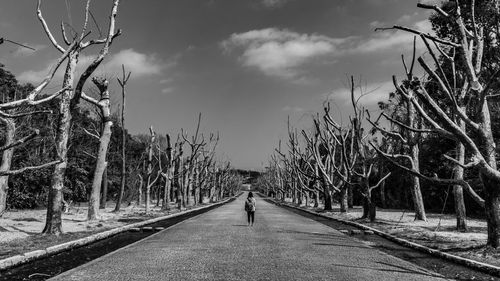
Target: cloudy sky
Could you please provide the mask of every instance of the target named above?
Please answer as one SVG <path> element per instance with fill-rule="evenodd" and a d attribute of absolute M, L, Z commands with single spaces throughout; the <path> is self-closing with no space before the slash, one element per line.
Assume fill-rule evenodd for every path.
<path fill-rule="evenodd" d="M 126 127 L 133 133 L 145 133 L 151 124 L 160 133 L 177 133 L 181 127 L 193 131 L 198 112 L 202 112 L 204 132 L 220 131 L 221 137 L 219 156 L 242 168 L 262 168 L 280 138 L 286 138 L 286 120 L 289 115 L 293 124 L 300 127 L 309 127 L 311 114 L 321 110 L 324 100 L 331 99 L 338 119 L 349 115 L 347 79 L 352 74 L 361 82 L 363 91 L 371 93 L 361 100 L 368 108 L 376 108 L 376 101 L 387 98 L 387 93 L 392 90 L 390 79 L 393 74 L 402 75 L 401 54 L 411 55 L 412 36 L 401 32 L 374 32 L 374 28 L 398 24 L 430 31 L 430 26 L 426 20 L 429 13 L 416 9 L 416 0 L 158 0 L 121 0 L 117 24 L 124 34 L 115 40 L 110 55 L 98 73 L 113 79 L 116 101 L 119 102 L 119 89 L 115 77 L 119 76 L 122 64 L 132 71 L 132 78 L 129 82 L 126 121 Z M 0 36 L 33 46 L 37 51 L 33 52 L 7 43 L 0 47 L 0 61 L 23 82 L 37 83 L 43 77 L 58 55 L 43 32 L 36 16 L 36 1 L 4 0 L 0 12 Z M 82 23 L 83 0 L 45 0 L 42 4 L 42 11 L 57 40 L 62 43 L 59 26 L 62 20 L 77 31 Z M 101 30 L 106 29 L 111 0 L 93 0 L 91 9 Z M 91 50 L 80 57 L 80 63 L 85 66 L 95 54 Z M 54 89 L 60 88 L 60 82 L 56 80 L 49 88 Z M 93 25 L 93 36 L 99 36 L 99 29 Z"/>

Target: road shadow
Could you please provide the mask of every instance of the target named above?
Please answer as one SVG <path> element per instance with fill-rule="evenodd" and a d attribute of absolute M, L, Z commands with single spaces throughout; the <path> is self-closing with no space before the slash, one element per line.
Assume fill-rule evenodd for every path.
<path fill-rule="evenodd" d="M 417 270 L 410 269 L 394 265 L 395 264 L 391 264 L 380 262 L 376 263 L 382 265 L 386 266 L 391 267 L 393 268 L 381 268 L 366 266 L 359 266 L 348 264 L 331 264 L 331 265 L 345 268 L 349 268 L 367 270 L 371 270 L 383 272 L 393 272 L 397 273 L 414 274 L 430 277 L 438 278 L 443 279 L 447 279 L 443 277 L 436 274 L 433 274 Z"/>
<path fill-rule="evenodd" d="M 327 233 L 309 232 L 300 231 L 290 230 L 280 230 L 276 232 L 279 233 L 283 233 L 302 234 L 309 235 L 317 237 L 327 238 L 334 239 L 339 239 L 345 238 L 345 236 L 341 234 L 331 233 Z"/>
<path fill-rule="evenodd" d="M 346 244 L 342 244 L 324 243 L 313 243 L 313 245 L 326 246 L 344 247 L 355 248 L 357 248 L 369 250 L 373 250 L 372 248 L 365 246 L 352 245 Z"/>

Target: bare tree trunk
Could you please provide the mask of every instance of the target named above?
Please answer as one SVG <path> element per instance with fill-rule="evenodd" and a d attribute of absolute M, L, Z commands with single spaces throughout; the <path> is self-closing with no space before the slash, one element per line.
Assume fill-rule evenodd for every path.
<path fill-rule="evenodd" d="M 148 150 L 147 174 L 146 192 L 145 205 L 145 213 L 149 213 L 150 209 L 151 197 L 150 199 L 151 186 L 155 183 L 151 183 L 151 178 L 153 171 L 153 163 L 152 165 L 153 155 L 154 151 L 153 151 L 156 138 L 155 134 L 153 130 L 153 127 L 150 127 L 150 130 L 151 138 Z"/>
<path fill-rule="evenodd" d="M 187 188 L 186 195 L 186 205 L 189 206 L 191 205 L 191 199 L 193 191 L 193 184 L 194 172 L 193 168 L 190 167 L 186 170 L 188 170 L 188 174 L 186 175 L 186 179 L 187 183 L 186 184 Z M 190 165 L 194 165 L 194 163 L 190 163 Z"/>
<path fill-rule="evenodd" d="M 200 187 L 199 201 L 198 202 L 200 205 L 203 204 L 204 198 L 206 196 L 205 183 L 203 183 Z"/>
<path fill-rule="evenodd" d="M 456 227 L 457 231 L 463 232 L 467 231 L 467 227 L 466 210 L 463 193 L 463 187 L 460 185 L 454 185 L 453 188 L 454 202 L 456 217 Z M 463 165 L 465 162 L 465 148 L 463 144 L 457 143 L 456 149 L 457 153 L 456 160 Z M 464 170 L 461 166 L 457 164 L 453 170 L 453 178 L 462 180 L 464 175 Z M 462 120 L 458 120 L 461 129 L 465 131 L 465 122 Z"/>
<path fill-rule="evenodd" d="M 126 93 L 125 88 L 131 74 L 130 71 L 126 76 L 124 64 L 122 66 L 123 73 L 121 81 L 119 78 L 118 81 L 122 90 L 122 95 L 121 116 L 122 138 L 122 145 L 121 149 L 122 161 L 120 180 L 120 188 L 116 204 L 114 211 L 116 212 L 120 211 L 124 193 L 126 182 L 126 136 L 127 134 L 125 128 L 125 119 Z"/>
<path fill-rule="evenodd" d="M 8 184 L 9 176 L 0 176 L 0 217 L 4 213 L 6 209 L 8 188 Z M 6 127 L 5 130 L 5 145 L 8 145 L 14 142 L 16 127 L 14 121 L 11 119 L 2 119 Z M 2 161 L 0 165 L 0 171 L 6 171 L 10 170 L 14 149 L 15 148 L 10 148 L 3 151 L 2 156 Z"/>
<path fill-rule="evenodd" d="M 346 184 L 341 188 L 340 199 L 340 212 L 342 213 L 346 213 L 348 210 L 348 185 Z"/>
<path fill-rule="evenodd" d="M 184 170 L 185 172 L 183 178 L 183 204 L 186 208 L 187 207 L 190 205 L 190 199 L 189 201 L 190 193 L 190 173 L 189 164 L 187 163 L 185 163 Z"/>
<path fill-rule="evenodd" d="M 412 182 L 411 185 L 411 191 L 415 213 L 415 220 L 427 221 L 423 199 L 421 192 L 420 185 L 420 180 L 417 176 L 413 175 L 411 177 Z M 412 132 L 408 132 L 408 136 L 410 149 L 410 156 L 412 159 L 413 164 L 413 168 L 418 172 L 420 172 L 419 156 L 418 137 L 416 133 Z M 407 108 L 408 124 L 411 129 L 415 127 L 416 114 L 414 106 L 412 102 L 408 101 L 407 104 Z"/>
<path fill-rule="evenodd" d="M 183 160 L 181 159 L 180 158 L 177 164 L 178 165 L 177 178 L 177 197 L 178 209 L 181 210 L 182 210 L 184 204 L 183 199 L 184 201 L 183 188 L 183 177 L 184 179 L 183 172 L 184 174 L 183 167 Z"/>
<path fill-rule="evenodd" d="M 293 204 L 297 204 L 297 200 L 298 200 L 297 196 L 296 181 L 295 183 L 296 178 L 295 178 L 292 173 L 291 186 L 291 192 L 292 202 Z"/>
<path fill-rule="evenodd" d="M 216 201 L 215 197 L 216 195 L 216 191 L 217 179 L 218 175 L 216 174 L 219 172 L 215 171 L 214 173 L 215 175 L 213 177 L 211 186 L 210 191 L 210 201 L 211 203 L 215 203 Z"/>
<path fill-rule="evenodd" d="M 63 195 L 62 191 L 64 186 L 64 181 L 67 164 L 68 143 L 71 125 L 72 116 L 70 108 L 70 103 L 74 93 L 72 89 L 68 90 L 65 90 L 60 97 L 59 108 L 59 115 L 55 142 L 57 151 L 62 161 L 61 163 L 55 165 L 51 180 L 51 186 L 49 190 L 46 220 L 45 226 L 42 233 L 47 234 L 53 234 L 58 235 L 62 233 L 62 207 Z M 68 61 L 63 82 L 63 88 L 68 88 L 73 87 L 74 74 L 78 60 L 78 53 L 73 52 L 68 55 Z"/>
<path fill-rule="evenodd" d="M 386 183 L 387 182 L 383 181 L 380 186 L 380 192 L 379 192 L 381 204 L 382 208 L 387 208 L 386 195 L 385 185 Z M 386 170 L 386 166 L 384 165 L 383 158 L 380 157 L 378 162 L 379 168 L 379 175 L 381 178 Z"/>
<path fill-rule="evenodd" d="M 457 223 L 456 227 L 457 231 L 463 232 L 467 231 L 467 216 L 465 206 L 464 197 L 464 193 L 463 189 L 461 185 L 453 185 L 453 196 L 455 203 L 455 213 L 457 217 Z M 464 170 L 461 166 L 456 165 L 453 172 L 453 179 L 463 179 Z M 465 157 L 465 150 L 463 144 L 458 144 L 457 148 L 460 152 L 460 157 L 462 160 L 462 164 Z"/>
<path fill-rule="evenodd" d="M 219 200 L 222 200 L 224 197 L 224 182 L 223 184 L 224 179 L 223 179 L 225 175 L 223 174 L 222 174 L 220 179 L 219 188 L 220 188 L 219 191 Z"/>
<path fill-rule="evenodd" d="M 380 196 L 381 204 L 382 208 L 387 208 L 386 195 L 385 185 L 385 181 L 381 183 L 380 188 Z"/>
<path fill-rule="evenodd" d="M 165 178 L 164 192 L 163 197 L 162 210 L 169 210 L 170 208 L 169 204 L 170 206 L 171 199 L 170 201 L 171 185 L 170 173 L 169 171 L 167 175 Z M 169 169 L 170 171 L 170 168 Z"/>
<path fill-rule="evenodd" d="M 420 187 L 420 179 L 416 176 L 412 176 L 411 192 L 414 205 L 415 213 L 415 220 L 427 221 L 423 199 Z M 419 157 L 418 159 L 419 151 L 418 147 L 419 146 L 415 145 L 411 147 L 411 156 L 413 159 L 414 165 L 414 169 L 419 172 Z"/>
<path fill-rule="evenodd" d="M 363 202 L 363 214 L 362 218 L 367 218 L 371 221 L 369 222 L 374 222 L 376 218 L 376 205 L 373 201 L 372 194 L 372 190 L 369 185 L 369 181 L 368 178 L 364 178 L 362 184 L 364 198 Z"/>
<path fill-rule="evenodd" d="M 162 191 L 161 185 L 161 181 L 158 180 L 156 190 L 156 207 L 159 207 L 160 205 L 161 199 L 162 201 L 161 197 Z"/>
<path fill-rule="evenodd" d="M 145 195 L 145 213 L 149 213 L 150 209 L 151 197 L 150 199 L 151 183 L 151 174 L 149 174 L 147 179 Z"/>
<path fill-rule="evenodd" d="M 105 209 L 106 207 L 107 200 L 108 186 L 108 171 L 107 167 L 106 167 L 103 173 L 102 183 L 101 187 L 102 191 L 100 205 L 100 209 Z"/>
<path fill-rule="evenodd" d="M 171 145 L 170 137 L 167 133 L 166 137 L 167 143 L 166 155 L 167 157 L 167 171 L 164 175 L 165 182 L 162 206 L 162 210 L 169 210 L 170 206 L 169 207 L 171 200 L 170 195 L 171 191 L 173 176 L 175 171 L 172 146 Z"/>
<path fill-rule="evenodd" d="M 87 219 L 90 220 L 94 220 L 98 219 L 99 213 L 100 189 L 101 187 L 103 174 L 107 166 L 106 158 L 110 140 L 111 138 L 111 128 L 113 124 L 110 116 L 111 116 L 110 104 L 108 86 L 109 82 L 105 79 L 98 79 L 94 77 L 93 81 L 100 91 L 101 97 L 97 104 L 100 108 L 104 123 L 102 132 L 100 136 L 96 166 L 95 168 L 92 186 Z M 85 100 L 89 99 L 83 96 Z"/>
<path fill-rule="evenodd" d="M 139 175 L 138 176 L 140 180 L 139 188 L 138 189 L 138 193 L 137 206 L 140 206 L 142 203 L 142 191 L 144 183 L 144 181 L 143 176 Z"/>
<path fill-rule="evenodd" d="M 320 199 L 320 192 L 316 189 L 315 188 L 314 197 L 314 207 L 317 208 L 319 207 Z"/>
<path fill-rule="evenodd" d="M 376 205 L 373 201 L 372 195 L 372 191 L 370 190 L 367 198 L 368 198 L 369 216 L 369 218 L 370 222 L 374 222 L 376 218 Z"/>
<path fill-rule="evenodd" d="M 199 179 L 199 170 L 197 166 L 194 170 L 193 182 L 192 184 L 194 188 L 194 192 L 193 205 L 196 206 L 198 205 L 199 201 L 200 192 Z"/>
<path fill-rule="evenodd" d="M 348 188 L 348 208 L 353 208 L 354 204 L 353 187 L 352 185 L 348 185 L 347 190 Z"/>
<path fill-rule="evenodd" d="M 332 198 L 330 189 L 327 183 L 323 179 L 323 185 L 324 203 L 324 210 L 327 211 L 332 210 Z"/>
<path fill-rule="evenodd" d="M 500 184 L 500 180 L 488 178 L 485 174 L 481 173 L 480 175 L 485 191 L 485 210 L 487 221 L 487 230 L 488 236 L 487 241 L 487 245 L 497 249 L 500 245 L 500 190 L 497 188 Z"/>

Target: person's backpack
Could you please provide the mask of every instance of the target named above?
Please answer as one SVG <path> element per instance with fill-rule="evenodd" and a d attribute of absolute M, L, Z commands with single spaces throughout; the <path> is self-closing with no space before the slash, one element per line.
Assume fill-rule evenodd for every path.
<path fill-rule="evenodd" d="M 246 200 L 245 203 L 245 211 L 250 212 L 248 211 L 253 211 L 254 207 L 254 203 L 253 200 Z"/>

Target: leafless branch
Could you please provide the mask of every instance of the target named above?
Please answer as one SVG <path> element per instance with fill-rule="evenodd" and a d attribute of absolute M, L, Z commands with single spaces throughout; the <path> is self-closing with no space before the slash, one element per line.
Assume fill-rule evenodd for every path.
<path fill-rule="evenodd" d="M 41 23 L 46 34 L 53 45 L 54 47 L 62 53 L 64 53 L 66 50 L 58 44 L 51 32 L 44 18 L 43 17 L 41 10 L 41 0 L 38 0 L 37 10 L 37 14 L 38 18 Z"/>
<path fill-rule="evenodd" d="M 31 166 L 22 168 L 15 170 L 4 171 L 0 171 L 0 176 L 8 176 L 15 175 L 23 173 L 27 171 L 36 170 L 52 166 L 58 164 L 62 162 L 62 160 L 57 160 L 50 162 L 36 166 Z"/>

